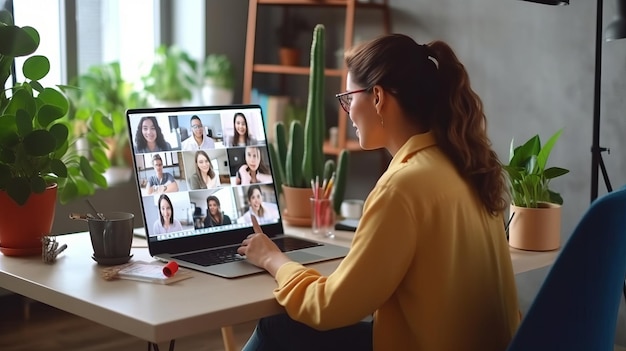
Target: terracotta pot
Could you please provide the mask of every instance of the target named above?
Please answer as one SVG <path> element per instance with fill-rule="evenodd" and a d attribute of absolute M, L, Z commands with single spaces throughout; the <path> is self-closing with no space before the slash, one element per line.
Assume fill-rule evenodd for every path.
<path fill-rule="evenodd" d="M 519 249 L 534 251 L 548 251 L 558 249 L 560 245 L 561 219 L 561 206 L 557 204 L 547 203 L 540 203 L 538 208 L 528 208 L 511 205 L 509 213 L 514 214 L 509 226 L 509 246 Z"/>
<path fill-rule="evenodd" d="M 283 191 L 286 209 L 283 212 L 283 218 L 288 224 L 296 226 L 310 226 L 311 222 L 310 198 L 312 197 L 312 190 L 309 188 L 296 188 L 283 185 L 282 187 Z"/>
<path fill-rule="evenodd" d="M 292 66 L 296 66 L 299 64 L 300 60 L 300 50 L 296 48 L 281 47 L 280 49 L 279 47 L 279 54 L 280 64 L 283 65 Z"/>
<path fill-rule="evenodd" d="M 7 256 L 23 256 L 40 255 L 42 250 L 41 238 L 46 235 L 50 235 L 55 213 L 57 193 L 57 185 L 55 184 L 46 189 L 42 194 L 32 194 L 24 205 L 20 206 L 4 191 L 0 191 L 0 241 L 0 252 Z"/>

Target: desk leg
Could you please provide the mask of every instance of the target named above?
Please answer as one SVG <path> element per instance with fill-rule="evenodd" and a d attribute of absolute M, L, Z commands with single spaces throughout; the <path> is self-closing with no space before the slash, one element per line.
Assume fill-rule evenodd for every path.
<path fill-rule="evenodd" d="M 157 343 L 148 342 L 148 351 L 153 351 L 151 350 L 158 351 L 159 351 L 159 347 Z M 170 343 L 169 347 L 169 351 L 174 351 L 175 344 L 175 340 L 171 340 Z"/>
<path fill-rule="evenodd" d="M 236 349 L 234 334 L 232 326 L 226 326 L 221 328 L 222 336 L 224 344 L 225 350 L 226 351 L 235 351 Z"/>

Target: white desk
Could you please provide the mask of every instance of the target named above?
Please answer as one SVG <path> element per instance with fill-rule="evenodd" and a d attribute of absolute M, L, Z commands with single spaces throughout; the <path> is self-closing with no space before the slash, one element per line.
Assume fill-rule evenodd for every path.
<path fill-rule="evenodd" d="M 235 279 L 225 279 L 193 271 L 193 278 L 177 282 L 170 286 L 126 280 L 105 281 L 100 275 L 102 268 L 91 259 L 92 250 L 89 235 L 85 232 L 58 237 L 59 243 L 68 243 L 68 248 L 59 257 L 56 263 L 51 265 L 42 263 L 40 257 L 19 258 L 0 255 L 0 287 L 148 341 L 158 343 L 245 322 L 279 313 L 283 310 L 274 299 L 272 292 L 276 285 L 274 279 L 269 274 L 261 274 Z M 558 252 L 527 252 L 511 249 L 515 274 L 549 265 L 553 262 Z M 139 239 L 134 242 L 133 260 L 152 261 L 142 239 Z M 337 232 L 335 239 L 326 239 L 341 245 L 349 246 L 353 232 Z M 325 275 L 331 273 L 338 264 L 337 260 L 312 265 Z M 311 237 L 310 232 L 303 228 L 286 228 L 288 233 L 298 236 Z"/>

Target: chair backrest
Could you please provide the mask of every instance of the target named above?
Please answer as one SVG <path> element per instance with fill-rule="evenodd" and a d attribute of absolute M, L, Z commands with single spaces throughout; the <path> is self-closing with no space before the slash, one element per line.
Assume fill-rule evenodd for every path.
<path fill-rule="evenodd" d="M 595 200 L 587 210 L 559 255 L 526 314 L 507 351 L 576 350 L 611 351 L 614 349 L 614 342 L 618 312 L 626 271 L 626 188 L 605 195 Z"/>

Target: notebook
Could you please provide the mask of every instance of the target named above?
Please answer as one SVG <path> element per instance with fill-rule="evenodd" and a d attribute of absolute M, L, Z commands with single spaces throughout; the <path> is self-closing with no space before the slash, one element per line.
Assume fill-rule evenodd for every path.
<path fill-rule="evenodd" d="M 345 257 L 348 248 L 284 235 L 284 231 L 267 144 L 267 130 L 260 105 L 230 105 L 203 107 L 175 107 L 127 110 L 126 115 L 133 156 L 133 165 L 145 228 L 145 234 L 151 256 L 163 261 L 176 261 L 180 266 L 231 279 L 264 271 L 236 254 L 236 250 L 247 235 L 253 233 L 251 214 L 257 218 L 264 233 L 274 240 L 292 260 L 305 264 Z"/>

